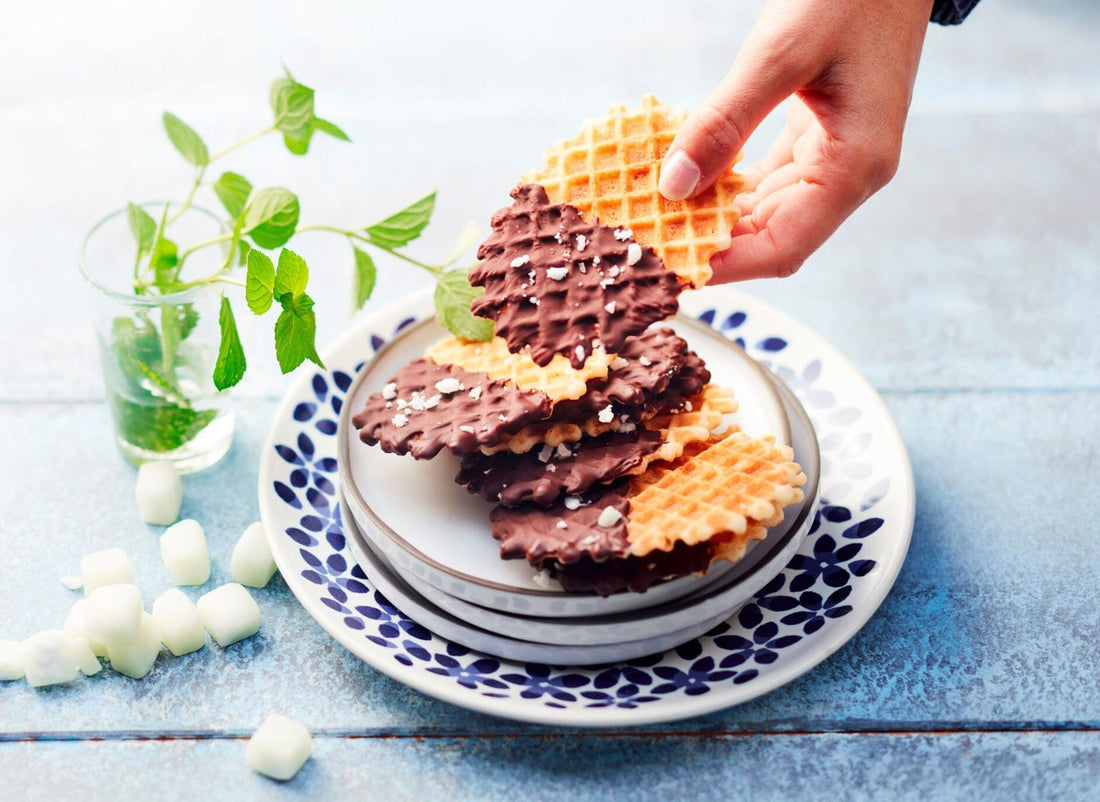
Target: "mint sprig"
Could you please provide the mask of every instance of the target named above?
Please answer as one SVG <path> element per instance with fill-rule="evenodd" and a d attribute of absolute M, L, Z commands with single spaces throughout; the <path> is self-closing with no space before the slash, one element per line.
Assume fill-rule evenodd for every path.
<path fill-rule="evenodd" d="M 258 316 L 278 307 L 274 330 L 275 358 L 285 374 L 307 361 L 322 364 L 315 345 L 316 321 L 313 298 L 307 293 L 309 268 L 302 256 L 286 246 L 300 234 L 320 231 L 343 235 L 352 247 L 351 299 L 353 311 L 361 309 L 371 297 L 379 277 L 373 251 L 428 271 L 437 281 L 434 303 L 437 320 L 455 335 L 469 339 L 489 339 L 492 335 L 492 323 L 471 315 L 468 303 L 481 292 L 468 285 L 466 270 L 453 268 L 454 263 L 476 238 L 467 227 L 449 258 L 438 264 L 420 261 L 404 250 L 427 229 L 435 209 L 436 193 L 432 192 L 374 223 L 355 228 L 300 223 L 301 209 L 298 196 L 284 186 L 257 187 L 242 174 L 225 169 L 214 182 L 206 180 L 207 170 L 236 150 L 269 134 L 280 135 L 290 154 L 305 155 L 316 133 L 347 143 L 351 139 L 338 125 L 317 115 L 315 90 L 299 82 L 288 70 L 271 85 L 269 100 L 272 115 L 270 125 L 218 151 L 213 151 L 195 129 L 168 111 L 161 118 L 171 145 L 194 170 L 193 181 L 183 201 L 170 212 L 167 206 L 158 218 L 136 204 L 127 204 L 128 221 L 136 246 L 133 290 L 139 294 L 169 294 L 202 285 L 241 286 L 248 309 Z M 173 389 L 178 348 L 198 322 L 192 306 L 187 314 L 163 312 L 159 321 L 147 321 L 158 347 L 155 367 L 132 356 L 122 363 L 170 408 L 157 414 L 157 427 L 173 420 L 173 405 L 190 427 L 200 418 L 186 413 L 186 398 Z M 204 186 L 210 189 L 226 213 L 225 233 L 184 247 L 169 237 L 171 225 L 185 213 Z M 223 292 L 219 309 L 220 345 L 213 373 L 214 385 L 222 390 L 237 384 L 248 368 L 230 296 Z M 181 273 L 191 254 L 208 247 L 223 247 L 226 259 L 218 270 L 202 278 L 183 280 Z M 115 342 L 116 351 L 136 347 L 136 338 L 123 336 Z"/>

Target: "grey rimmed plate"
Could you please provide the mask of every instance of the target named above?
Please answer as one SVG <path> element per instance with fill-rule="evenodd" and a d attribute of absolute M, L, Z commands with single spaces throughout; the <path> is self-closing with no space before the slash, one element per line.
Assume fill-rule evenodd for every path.
<path fill-rule="evenodd" d="M 346 510 L 369 541 L 403 579 L 415 578 L 454 598 L 489 609 L 526 616 L 559 617 L 610 615 L 653 607 L 700 590 L 719 580 L 734 566 L 720 561 L 704 577 L 688 576 L 657 585 L 642 594 L 623 592 L 606 597 L 565 591 L 555 583 L 540 583 L 534 570 L 524 561 L 499 559 L 499 544 L 491 537 L 488 520 L 489 506 L 453 482 L 459 462 L 446 452 L 427 462 L 390 454 L 361 443 L 350 419 L 365 404 L 368 395 L 381 389 L 401 367 L 420 356 L 446 333 L 432 320 L 407 327 L 363 366 L 348 390 L 337 433 L 339 476 Z M 785 407 L 767 372 L 735 345 L 709 327 L 682 315 L 668 322 L 705 361 L 712 374 L 712 382 L 734 388 L 740 409 L 729 418 L 750 435 L 773 434 L 779 442 L 790 443 L 790 425 Z"/>

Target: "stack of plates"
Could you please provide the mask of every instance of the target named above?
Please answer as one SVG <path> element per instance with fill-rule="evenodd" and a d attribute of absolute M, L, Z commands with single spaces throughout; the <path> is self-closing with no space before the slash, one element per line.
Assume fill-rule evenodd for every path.
<path fill-rule="evenodd" d="M 807 477 L 804 501 L 787 509 L 784 520 L 762 541 L 751 543 L 745 557 L 736 564 L 717 562 L 706 575 L 685 577 L 656 585 L 643 593 L 621 592 L 608 597 L 564 591 L 553 582 L 546 584 L 524 560 L 500 560 L 498 543 L 490 535 L 489 506 L 454 482 L 459 462 L 445 453 L 428 462 L 392 455 L 361 443 L 349 418 L 404 365 L 445 334 L 432 320 L 407 329 L 365 365 L 348 391 L 337 433 L 344 524 L 353 553 L 373 583 L 405 615 L 447 639 L 492 655 L 525 662 L 586 665 L 633 659 L 691 641 L 725 619 L 779 573 L 797 551 L 812 525 L 819 480 L 819 448 L 810 420 L 794 396 L 735 345 L 704 325 L 679 317 L 671 325 L 707 363 L 715 382 L 734 389 L 741 409 L 730 418 L 751 436 L 770 434 L 791 445 Z"/>

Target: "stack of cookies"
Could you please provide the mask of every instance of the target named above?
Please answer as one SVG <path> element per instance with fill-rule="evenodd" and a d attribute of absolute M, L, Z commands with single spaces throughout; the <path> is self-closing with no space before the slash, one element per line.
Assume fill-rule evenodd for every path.
<path fill-rule="evenodd" d="M 783 517 L 784 508 L 801 500 L 805 478 L 790 448 L 769 438 L 749 438 L 728 421 L 737 408 L 733 389 L 715 385 L 703 360 L 663 321 L 675 314 L 681 290 L 701 286 L 709 277 L 708 254 L 722 248 L 737 214 L 729 200 L 739 184 L 732 173 L 701 198 L 689 203 L 665 201 L 657 191 L 657 169 L 679 120 L 651 97 L 636 111 L 614 107 L 605 118 L 587 124 L 579 137 L 553 146 L 546 167 L 512 191 L 513 204 L 497 212 L 469 280 L 485 292 L 471 304 L 473 313 L 494 320 L 495 337 L 486 343 L 447 338 L 398 371 L 351 419 L 362 441 L 392 453 L 430 460 L 445 450 L 458 459 L 456 481 L 492 505 L 486 516 L 504 559 L 526 559 L 538 572 L 570 591 L 642 592 L 658 581 L 705 572 L 717 560 L 735 561 Z"/>

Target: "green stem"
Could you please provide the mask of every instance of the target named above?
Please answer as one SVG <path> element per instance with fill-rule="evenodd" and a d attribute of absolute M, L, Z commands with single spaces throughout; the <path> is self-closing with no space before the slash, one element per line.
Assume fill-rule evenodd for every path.
<path fill-rule="evenodd" d="M 276 126 L 273 125 L 248 136 L 216 153 L 209 158 L 208 164 L 217 160 L 229 153 L 264 136 L 277 130 Z"/>
<path fill-rule="evenodd" d="M 195 195 L 198 189 L 201 185 L 206 171 L 206 166 L 202 166 L 198 171 L 187 196 L 177 211 L 166 220 L 165 227 L 179 219 L 191 206 Z"/>
<path fill-rule="evenodd" d="M 377 242 L 368 236 L 358 232 L 358 231 L 317 224 L 313 224 L 297 228 L 295 235 L 310 231 L 320 231 L 340 234 L 351 239 L 362 242 L 387 253 L 401 260 L 427 271 L 437 277 L 441 275 L 443 271 L 442 267 L 430 265 L 408 256 L 390 247 Z"/>
<path fill-rule="evenodd" d="M 200 249 L 213 245 L 230 241 L 234 238 L 232 234 L 224 234 L 201 241 L 183 251 L 179 256 L 176 268 L 178 276 L 179 269 L 182 265 L 188 256 Z"/>

